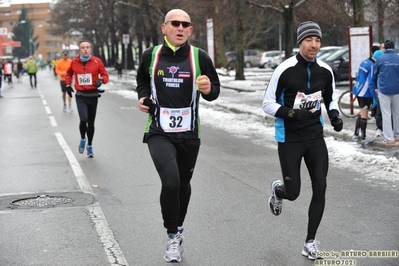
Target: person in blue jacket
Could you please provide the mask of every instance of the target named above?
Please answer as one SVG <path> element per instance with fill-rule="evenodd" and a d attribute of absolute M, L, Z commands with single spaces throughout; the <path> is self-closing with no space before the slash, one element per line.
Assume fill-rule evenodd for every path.
<path fill-rule="evenodd" d="M 392 145 L 399 141 L 399 56 L 395 50 L 395 45 L 393 41 L 388 39 L 384 42 L 386 51 L 377 60 L 375 64 L 373 76 L 374 82 L 378 89 L 378 97 L 382 115 L 383 127 L 383 132 L 384 138 L 383 143 L 390 145 Z"/>
<path fill-rule="evenodd" d="M 357 96 L 358 103 L 360 108 L 360 113 L 356 121 L 354 134 L 351 141 L 359 141 L 359 131 L 361 131 L 361 140 L 365 142 L 369 142 L 373 140 L 373 138 L 366 135 L 366 131 L 368 119 L 368 113 L 370 109 L 376 108 L 378 103 L 378 99 L 374 88 L 373 71 L 373 67 L 375 62 L 377 58 L 383 54 L 383 51 L 379 50 L 379 46 L 373 46 L 371 49 L 371 56 L 360 64 L 359 69 L 357 73 L 355 85 L 352 90 L 352 93 Z"/>

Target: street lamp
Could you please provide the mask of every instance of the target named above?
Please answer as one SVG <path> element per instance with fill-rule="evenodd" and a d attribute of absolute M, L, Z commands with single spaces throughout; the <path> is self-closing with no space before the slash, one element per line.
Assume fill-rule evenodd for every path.
<path fill-rule="evenodd" d="M 29 56 L 30 56 L 32 55 L 31 50 L 31 42 L 34 46 L 34 44 L 31 38 L 31 37 L 33 33 L 33 28 L 32 26 L 29 30 L 29 36 L 28 34 L 29 40 Z"/>

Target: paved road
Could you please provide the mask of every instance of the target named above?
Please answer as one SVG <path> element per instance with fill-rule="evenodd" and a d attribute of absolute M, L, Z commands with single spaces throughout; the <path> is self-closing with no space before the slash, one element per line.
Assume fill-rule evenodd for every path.
<path fill-rule="evenodd" d="M 39 89 L 31 89 L 26 78 L 11 89 L 5 86 L 0 101 L 0 227 L 0 265 L 41 265 L 89 266 L 98 265 L 166 265 L 162 258 L 166 235 L 163 229 L 158 200 L 160 184 L 146 147 L 141 141 L 146 117 L 137 110 L 137 101 L 122 97 L 118 94 L 107 92 L 99 99 L 94 146 L 95 158 L 90 159 L 76 151 L 79 139 L 77 113 L 63 113 L 59 85 L 50 72 L 38 72 Z M 306 230 L 307 210 L 310 199 L 310 182 L 304 167 L 301 196 L 294 202 L 284 202 L 283 212 L 279 218 L 271 215 L 267 207 L 268 187 L 271 181 L 280 176 L 276 150 L 259 145 L 248 139 L 242 139 L 213 128 L 203 126 L 203 143 L 193 181 L 193 194 L 185 230 L 185 251 L 182 265 L 314 265 L 300 254 Z M 351 250 L 368 252 L 374 250 L 399 251 L 398 194 L 396 183 L 372 183 L 365 180 L 358 173 L 331 167 L 329 174 L 326 212 L 319 230 L 320 249 L 328 253 Z M 355 259 L 358 265 L 399 265 L 399 258 L 354 257 L 353 253 L 348 259 Z M 125 86 L 115 79 L 108 88 Z M 20 207 L 16 204 L 28 203 L 44 206 Z"/>

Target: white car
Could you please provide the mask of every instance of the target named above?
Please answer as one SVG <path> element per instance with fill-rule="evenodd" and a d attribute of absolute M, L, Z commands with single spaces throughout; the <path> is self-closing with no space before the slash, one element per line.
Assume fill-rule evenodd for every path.
<path fill-rule="evenodd" d="M 262 53 L 260 57 L 260 59 L 258 65 L 259 68 L 274 68 L 276 67 L 283 61 L 284 57 L 284 51 L 274 50 L 270 51 L 267 51 Z"/>

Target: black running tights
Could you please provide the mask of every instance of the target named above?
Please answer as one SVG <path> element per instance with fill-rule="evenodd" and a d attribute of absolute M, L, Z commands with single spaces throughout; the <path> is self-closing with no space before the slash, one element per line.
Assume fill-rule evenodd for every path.
<path fill-rule="evenodd" d="M 168 233 L 177 233 L 178 226 L 182 226 L 187 212 L 191 194 L 191 187 L 190 183 L 193 173 L 199 151 L 199 146 L 188 146 L 183 143 L 173 143 L 166 136 L 158 135 L 153 135 L 148 140 L 148 147 L 153 161 L 161 180 L 162 186 L 160 196 L 160 202 L 164 225 Z"/>
<path fill-rule="evenodd" d="M 320 138 L 318 139 L 300 142 L 286 143 L 278 143 L 278 151 L 283 178 L 284 185 L 281 189 L 277 189 L 276 193 L 277 197 L 292 201 L 296 199 L 300 193 L 301 183 L 300 170 L 302 158 L 304 158 L 311 180 L 313 193 L 308 213 L 308 230 L 306 240 L 314 239 L 323 215 L 325 204 L 325 196 L 327 184 L 326 179 L 329 164 L 328 153 L 324 138 Z"/>
<path fill-rule="evenodd" d="M 76 95 L 76 102 L 80 120 L 79 128 L 81 137 L 83 139 L 85 139 L 87 133 L 88 145 L 92 145 L 93 135 L 94 137 L 95 125 L 94 127 L 95 120 L 98 101 L 98 97 L 87 97 L 79 95 Z"/>

